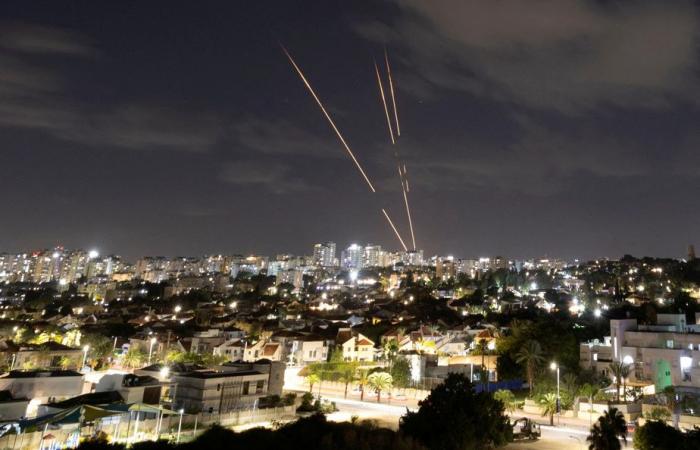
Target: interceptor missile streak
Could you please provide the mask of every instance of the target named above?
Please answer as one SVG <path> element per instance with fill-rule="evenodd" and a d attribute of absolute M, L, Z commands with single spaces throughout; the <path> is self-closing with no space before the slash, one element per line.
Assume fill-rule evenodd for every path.
<path fill-rule="evenodd" d="M 409 227 L 411 235 L 413 247 L 414 251 L 416 248 L 416 244 L 414 232 L 412 223 L 412 219 L 407 196 L 407 189 L 403 189 L 403 194 L 409 225 Z"/>
<path fill-rule="evenodd" d="M 393 145 L 395 144 L 395 140 L 388 108 L 381 78 L 378 67 L 375 60 L 375 63 L 374 63 L 380 95 L 384 109 L 391 141 Z"/>
<path fill-rule="evenodd" d="M 394 232 L 401 244 L 404 249 L 404 251 L 408 251 L 407 247 L 404 242 L 395 226 L 384 208 L 382 208 L 382 211 L 385 217 L 389 223 Z"/>
<path fill-rule="evenodd" d="M 375 188 L 352 151 L 318 96 L 312 87 L 300 68 L 285 47 L 281 46 L 283 51 L 298 74 L 309 92 L 317 103 L 325 117 L 335 132 L 340 141 L 353 161 L 373 193 L 376 192 Z"/>
<path fill-rule="evenodd" d="M 388 54 L 385 48 L 384 53 L 385 61 L 388 78 L 391 98 L 392 102 L 393 110 L 396 126 L 396 132 L 397 136 L 400 136 L 400 128 L 397 109 L 396 100 L 394 89 L 393 79 L 388 58 Z"/>

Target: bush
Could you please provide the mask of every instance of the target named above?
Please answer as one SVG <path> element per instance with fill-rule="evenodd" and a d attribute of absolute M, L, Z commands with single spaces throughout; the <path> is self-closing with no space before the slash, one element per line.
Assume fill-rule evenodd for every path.
<path fill-rule="evenodd" d="M 259 398 L 258 407 L 261 408 L 273 408 L 278 406 L 282 406 L 282 398 L 278 395 L 271 395 L 263 397 Z"/>
<path fill-rule="evenodd" d="M 297 395 L 296 393 L 288 393 L 286 394 L 285 394 L 282 401 L 285 406 L 289 406 L 294 405 L 296 401 Z"/>
<path fill-rule="evenodd" d="M 647 412 L 644 416 L 646 420 L 653 421 L 664 421 L 670 420 L 672 416 L 670 412 L 667 408 L 656 406 L 651 411 Z"/>
<path fill-rule="evenodd" d="M 673 427 L 668 425 L 663 422 L 652 420 L 637 429 L 634 435 L 633 442 L 634 448 L 638 450 L 678 450 L 683 448 L 684 435 Z"/>
<path fill-rule="evenodd" d="M 307 392 L 302 395 L 302 400 L 300 406 L 295 410 L 298 412 L 311 412 L 316 411 L 313 401 L 314 401 L 314 396 L 310 393 Z"/>

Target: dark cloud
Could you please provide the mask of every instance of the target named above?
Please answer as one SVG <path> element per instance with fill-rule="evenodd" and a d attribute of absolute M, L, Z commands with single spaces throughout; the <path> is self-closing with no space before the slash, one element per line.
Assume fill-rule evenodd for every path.
<path fill-rule="evenodd" d="M 30 54 L 87 57 L 95 56 L 97 53 L 90 39 L 81 34 L 62 29 L 21 22 L 0 22 L 0 47 L 6 50 Z"/>
<path fill-rule="evenodd" d="M 363 36 L 402 49 L 406 64 L 415 70 L 425 84 L 460 91 L 535 108 L 548 108 L 570 113 L 603 105 L 619 105 L 627 107 L 667 107 L 670 101 L 687 100 L 696 101 L 698 97 L 697 68 L 698 35 L 700 31 L 697 7 L 690 1 L 661 2 L 657 1 L 601 2 L 590 0 L 548 0 L 533 2 L 441 0 L 427 2 L 419 0 L 402 0 L 394 2 L 400 14 L 389 23 L 378 21 L 361 23 L 357 28 Z"/>
<path fill-rule="evenodd" d="M 277 194 L 292 194 L 309 191 L 317 190 L 318 188 L 297 174 L 291 166 L 282 163 L 277 161 L 246 161 L 232 162 L 225 165 L 220 176 L 221 181 L 232 184 L 250 187 Z"/>
<path fill-rule="evenodd" d="M 232 127 L 232 137 L 237 144 L 251 151 L 261 154 L 293 155 L 299 157 L 311 156 L 321 158 L 336 158 L 344 156 L 338 149 L 339 144 L 327 135 L 323 136 L 316 135 L 298 126 L 287 120 L 271 119 L 264 120 L 258 117 L 250 117 L 237 121 Z"/>
<path fill-rule="evenodd" d="M 136 150 L 161 150 L 200 151 L 207 150 L 218 141 L 222 133 L 218 120 L 213 114 L 180 111 L 172 107 L 149 104 L 128 103 L 120 104 L 96 104 L 81 102 L 71 95 L 71 79 L 51 60 L 37 60 L 25 53 L 33 53 L 79 56 L 83 57 L 96 54 L 93 48 L 87 45 L 88 39 L 79 34 L 57 29 L 24 24 L 11 26 L 0 32 L 0 59 L 3 69 L 0 73 L 0 127 L 25 129 L 44 133 L 55 138 L 104 149 L 117 148 Z"/>

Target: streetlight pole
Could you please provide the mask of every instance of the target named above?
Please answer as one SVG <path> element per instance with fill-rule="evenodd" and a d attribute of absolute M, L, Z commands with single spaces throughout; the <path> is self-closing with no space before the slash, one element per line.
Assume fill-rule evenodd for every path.
<path fill-rule="evenodd" d="M 89 349 L 89 345 L 85 345 L 83 348 L 83 359 L 81 367 L 81 370 L 84 370 L 87 360 L 87 356 Z"/>
<path fill-rule="evenodd" d="M 178 430 L 177 434 L 176 443 L 178 443 L 179 445 L 180 439 L 181 431 L 183 415 L 184 413 L 184 409 L 180 409 L 179 412 L 180 417 L 179 418 Z"/>
<path fill-rule="evenodd" d="M 550 365 L 550 369 L 552 370 L 556 370 L 557 386 L 556 408 L 557 412 L 557 420 L 559 426 L 560 420 L 560 410 L 561 406 L 560 401 L 560 368 L 556 362 L 552 362 Z"/>
<path fill-rule="evenodd" d="M 151 337 L 150 343 L 148 359 L 148 364 L 150 367 L 151 362 L 152 354 L 153 347 L 157 340 L 154 336 L 152 339 Z"/>

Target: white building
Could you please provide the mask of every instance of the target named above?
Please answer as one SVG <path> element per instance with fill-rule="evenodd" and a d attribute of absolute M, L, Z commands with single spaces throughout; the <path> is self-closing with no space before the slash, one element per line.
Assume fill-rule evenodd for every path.
<path fill-rule="evenodd" d="M 582 366 L 602 371 L 607 370 L 612 361 L 631 365 L 630 381 L 634 385 L 654 387 L 657 392 L 668 386 L 678 387 L 700 391 L 700 325 L 687 325 L 685 314 L 657 314 L 657 325 L 639 325 L 636 319 L 610 320 L 611 336 L 605 338 L 604 342 L 581 343 L 580 361 Z"/>
<path fill-rule="evenodd" d="M 336 252 L 336 244 L 333 242 L 327 242 L 323 243 L 319 243 L 314 245 L 314 251 L 313 256 L 314 264 L 321 267 L 331 267 L 335 266 Z"/>
<path fill-rule="evenodd" d="M 26 412 L 26 417 L 35 417 L 39 405 L 51 401 L 59 401 L 74 397 L 83 393 L 83 375 L 77 372 L 68 370 L 50 370 L 48 371 L 12 371 L 0 376 L 0 391 L 9 391 L 14 399 L 25 398 L 29 400 Z"/>
<path fill-rule="evenodd" d="M 342 267 L 346 269 L 361 269 L 363 266 L 363 261 L 364 251 L 363 247 L 357 244 L 351 244 L 346 250 L 342 252 Z"/>

